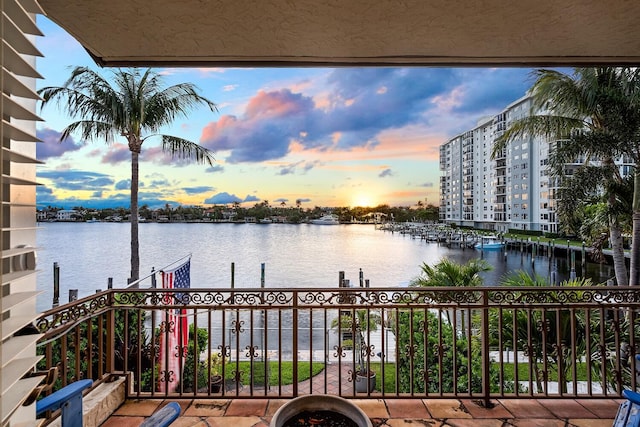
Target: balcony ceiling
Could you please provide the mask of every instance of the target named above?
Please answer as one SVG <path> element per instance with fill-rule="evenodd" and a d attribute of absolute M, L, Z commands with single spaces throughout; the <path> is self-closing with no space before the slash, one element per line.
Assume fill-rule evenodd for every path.
<path fill-rule="evenodd" d="M 474 0 L 214 0 L 38 0 L 47 16 L 64 28 L 80 42 L 101 66 L 280 66 L 363 65 L 553 65 L 640 64 L 640 2 L 631 0 Z"/>

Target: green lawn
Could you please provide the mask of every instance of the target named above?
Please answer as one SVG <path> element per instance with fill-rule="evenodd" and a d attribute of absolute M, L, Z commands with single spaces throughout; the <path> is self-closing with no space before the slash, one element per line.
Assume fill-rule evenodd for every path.
<path fill-rule="evenodd" d="M 386 393 L 396 393 L 396 365 L 392 363 L 385 363 L 384 371 L 385 375 L 383 383 L 381 382 L 382 374 L 382 367 L 380 363 L 371 363 L 371 369 L 377 374 L 376 391 L 381 391 L 381 386 L 384 382 L 384 389 Z M 276 386 L 280 383 L 285 386 L 293 383 L 293 362 L 284 360 L 281 364 L 281 373 L 278 372 L 278 363 L 269 361 L 269 385 Z M 299 382 L 321 373 L 324 368 L 324 363 L 318 362 L 298 362 L 298 369 Z M 253 369 L 254 385 L 264 384 L 263 363 L 254 361 Z M 530 381 L 529 363 L 518 363 L 518 381 Z M 239 363 L 239 369 L 242 373 L 242 384 L 249 385 L 250 371 L 250 363 L 244 361 Z M 514 363 L 504 363 L 504 381 L 514 381 Z M 587 371 L 585 363 L 579 363 L 577 367 L 577 381 L 587 381 Z M 232 379 L 236 364 L 227 364 L 225 378 Z M 549 364 L 548 381 L 557 381 L 557 371 Z M 532 377 L 535 381 L 535 371 Z M 538 365 L 541 370 L 542 365 Z"/>
<path fill-rule="evenodd" d="M 279 384 L 286 385 L 293 383 L 293 361 L 281 361 L 281 380 L 279 380 L 278 362 L 268 362 L 269 378 L 269 385 L 276 386 Z M 249 384 L 249 380 L 252 376 L 256 385 L 264 384 L 264 362 L 253 362 L 253 376 L 250 375 L 251 371 L 251 364 L 247 361 L 240 361 L 238 368 L 241 373 L 241 382 L 244 384 Z M 304 362 L 298 362 L 298 373 L 299 381 L 303 381 L 320 373 L 324 368 L 324 363 L 318 362 Z M 225 377 L 229 379 L 233 378 L 233 373 L 236 369 L 235 363 L 230 363 L 225 366 Z"/>
<path fill-rule="evenodd" d="M 384 387 L 385 393 L 396 393 L 396 366 L 392 363 L 386 363 L 384 370 L 385 375 L 384 382 Z M 530 376 L 528 363 L 518 363 L 518 381 L 529 381 Z M 514 381 L 514 363 L 504 363 L 504 381 Z M 585 381 L 588 379 L 587 374 L 587 368 L 585 363 L 581 363 L 577 365 L 577 381 Z M 371 368 L 376 374 L 377 378 L 376 385 L 376 391 L 381 391 L 381 363 L 372 363 Z M 557 381 L 557 371 L 549 364 L 548 381 Z M 543 365 L 539 365 L 539 369 L 543 369 Z M 535 381 L 535 371 L 532 377 Z"/>
<path fill-rule="evenodd" d="M 528 381 L 530 377 L 530 369 L 528 363 L 518 363 L 518 381 Z M 587 367 L 585 363 L 579 363 L 577 366 L 577 381 L 587 381 Z M 504 379 L 508 381 L 510 380 L 514 380 L 514 363 L 504 363 Z M 548 368 L 548 381 L 557 381 L 558 379 L 557 371 L 553 366 L 549 365 Z M 539 363 L 538 368 L 543 370 L 543 365 Z M 535 372 L 532 372 L 532 379 L 535 379 Z M 570 376 L 574 375 L 571 371 Z"/>

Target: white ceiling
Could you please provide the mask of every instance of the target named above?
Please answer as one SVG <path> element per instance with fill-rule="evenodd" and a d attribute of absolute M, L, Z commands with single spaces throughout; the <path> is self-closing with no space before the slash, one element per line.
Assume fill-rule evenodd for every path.
<path fill-rule="evenodd" d="M 99 64 L 107 66 L 149 65 L 204 66 L 385 65 L 527 65 L 640 64 L 640 1 L 604 0 L 251 0 L 38 0 L 46 14 L 79 40 Z"/>

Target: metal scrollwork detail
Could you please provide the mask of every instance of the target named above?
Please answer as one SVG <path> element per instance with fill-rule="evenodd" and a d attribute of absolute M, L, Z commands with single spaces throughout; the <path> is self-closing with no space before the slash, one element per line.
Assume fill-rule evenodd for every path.
<path fill-rule="evenodd" d="M 259 357 L 259 355 L 258 351 L 259 347 L 257 346 L 246 346 L 245 349 L 246 351 L 245 356 L 251 358 L 249 359 L 254 359 L 258 357 Z"/>
<path fill-rule="evenodd" d="M 231 353 L 231 347 L 228 345 L 225 346 L 219 345 L 218 348 L 220 351 L 220 355 L 223 359 L 223 360 L 230 357 Z"/>
<path fill-rule="evenodd" d="M 355 382 L 356 380 L 356 373 L 354 370 L 350 369 L 348 371 L 348 376 L 347 378 L 348 382 Z"/>
<path fill-rule="evenodd" d="M 175 327 L 176 325 L 174 321 L 164 321 L 159 324 L 160 333 L 163 334 L 168 332 L 171 333 L 175 331 Z"/>
<path fill-rule="evenodd" d="M 241 320 L 242 321 L 233 320 L 231 323 L 232 329 L 231 327 L 231 332 L 234 334 L 238 335 L 244 332 L 243 324 L 244 326 L 245 321 Z"/>
<path fill-rule="evenodd" d="M 405 347 L 405 349 L 404 354 L 411 360 L 412 360 L 417 351 L 417 346 L 415 345 L 411 345 L 407 344 Z"/>
<path fill-rule="evenodd" d="M 370 357 L 375 356 L 375 351 L 374 353 L 375 347 L 375 345 L 370 345 L 368 346 L 363 346 L 361 352 L 362 350 L 362 354 L 363 358 L 366 357 Z"/>
<path fill-rule="evenodd" d="M 174 371 L 171 370 L 167 371 L 166 370 L 160 372 L 160 376 L 159 381 L 162 382 L 170 383 L 175 381 L 175 378 Z"/>
<path fill-rule="evenodd" d="M 174 357 L 179 358 L 179 357 L 183 358 L 183 359 L 187 357 L 188 352 L 188 348 L 189 347 L 185 346 L 178 345 L 174 347 L 175 350 Z"/>

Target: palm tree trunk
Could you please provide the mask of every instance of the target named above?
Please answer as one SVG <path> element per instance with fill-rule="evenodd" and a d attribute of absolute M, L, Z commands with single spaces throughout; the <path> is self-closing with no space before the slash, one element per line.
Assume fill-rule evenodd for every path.
<path fill-rule="evenodd" d="M 131 236 L 131 256 L 130 260 L 131 264 L 131 271 L 130 280 L 135 281 L 139 279 L 139 270 L 140 266 L 139 251 L 138 222 L 138 198 L 139 176 L 139 153 L 135 151 L 131 151 L 131 187 L 130 214 Z"/>
<path fill-rule="evenodd" d="M 632 237 L 632 243 L 630 265 L 630 276 L 629 285 L 633 286 L 640 285 L 640 170 L 637 166 L 634 175 L 634 187 L 632 207 L 632 222 L 633 226 Z"/>
<path fill-rule="evenodd" d="M 609 221 L 610 235 L 610 239 L 612 247 L 612 255 L 617 285 L 622 286 L 628 286 L 629 282 L 627 274 L 623 244 L 622 233 L 617 218 L 610 216 Z"/>

